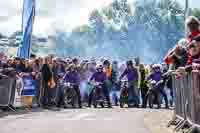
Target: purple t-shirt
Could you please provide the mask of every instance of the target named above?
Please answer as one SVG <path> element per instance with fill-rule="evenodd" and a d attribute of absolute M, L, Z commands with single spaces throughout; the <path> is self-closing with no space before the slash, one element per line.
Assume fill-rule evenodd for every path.
<path fill-rule="evenodd" d="M 156 82 L 160 81 L 162 77 L 162 74 L 159 70 L 158 72 L 150 74 L 147 78 L 147 80 L 155 80 Z"/>
<path fill-rule="evenodd" d="M 106 73 L 102 72 L 101 73 L 95 72 L 92 76 L 90 80 L 93 80 L 97 82 L 105 82 L 107 79 Z"/>
<path fill-rule="evenodd" d="M 128 68 L 126 69 L 125 70 L 121 76 L 122 79 L 125 75 L 127 77 L 128 81 L 137 81 L 138 79 L 138 72 L 137 68 L 129 69 Z"/>
<path fill-rule="evenodd" d="M 80 83 L 80 76 L 78 72 L 69 72 L 65 75 L 64 80 L 67 82 L 78 84 Z"/>

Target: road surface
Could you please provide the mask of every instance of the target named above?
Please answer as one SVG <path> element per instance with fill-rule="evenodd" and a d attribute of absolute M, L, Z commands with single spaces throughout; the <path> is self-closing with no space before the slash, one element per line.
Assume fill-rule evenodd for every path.
<path fill-rule="evenodd" d="M 18 133 L 134 133 L 155 133 L 154 129 L 159 126 L 163 120 L 165 120 L 166 116 L 170 114 L 170 111 L 162 110 L 163 111 L 144 109 L 120 109 L 118 106 L 113 109 L 70 109 L 55 111 L 43 110 L 39 110 L 30 112 L 15 114 L 3 115 L 0 119 L 0 133 L 13 133 L 11 132 Z M 154 122 L 157 125 L 150 125 Z M 164 130 L 161 131 L 164 132 Z"/>

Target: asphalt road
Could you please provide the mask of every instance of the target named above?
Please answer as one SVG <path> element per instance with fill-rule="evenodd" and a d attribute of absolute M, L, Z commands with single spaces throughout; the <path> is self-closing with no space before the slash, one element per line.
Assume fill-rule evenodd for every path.
<path fill-rule="evenodd" d="M 42 110 L 38 110 L 34 112 L 30 112 L 26 113 L 23 112 L 18 114 L 10 114 L 6 116 L 0 117 L 0 133 L 58 133 L 152 133 L 148 129 L 144 122 L 145 116 L 149 110 L 144 111 L 143 109 L 121 109 L 117 107 L 113 109 L 69 109 L 56 111 Z"/>

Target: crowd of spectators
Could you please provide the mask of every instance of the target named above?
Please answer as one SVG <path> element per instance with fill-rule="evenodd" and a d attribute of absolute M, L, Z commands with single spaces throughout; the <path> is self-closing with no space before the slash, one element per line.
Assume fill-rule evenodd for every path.
<path fill-rule="evenodd" d="M 60 101 L 58 93 L 58 84 L 60 80 L 64 80 L 68 82 L 75 82 L 77 85 L 76 91 L 79 96 L 79 107 L 82 107 L 82 102 L 87 101 L 89 107 L 91 103 L 91 100 L 85 100 L 92 94 L 87 94 L 88 89 L 87 83 L 93 80 L 102 81 L 106 83 L 106 89 L 105 93 L 108 104 L 111 105 L 110 94 L 112 92 L 120 91 L 120 87 L 118 83 L 123 79 L 128 80 L 128 86 L 129 100 L 134 102 L 136 107 L 146 107 L 147 95 L 149 87 L 147 83 L 151 80 L 158 82 L 163 78 L 163 74 L 170 70 L 175 70 L 178 74 L 195 69 L 200 69 L 200 23 L 198 19 L 192 16 L 187 18 L 186 23 L 188 31 L 187 38 L 181 39 L 173 49 L 169 51 L 164 59 L 164 64 L 154 64 L 148 65 L 140 63 L 138 57 L 134 60 L 124 61 L 110 60 L 102 58 L 103 59 L 97 59 L 93 58 L 89 59 L 71 58 L 72 57 L 64 58 L 57 58 L 53 55 L 49 55 L 43 58 L 32 55 L 29 60 L 20 58 L 9 58 L 2 53 L 0 55 L 0 78 L 11 77 L 16 77 L 17 84 L 23 84 L 19 87 L 15 87 L 18 89 L 22 88 L 22 90 L 18 91 L 22 97 L 23 104 L 31 108 L 34 102 L 39 106 L 46 108 L 50 106 L 55 106 L 60 107 L 62 102 Z M 171 97 L 170 104 L 173 105 L 173 96 L 172 79 L 168 78 L 167 83 L 161 88 L 169 88 Z M 164 89 L 160 89 L 159 93 L 161 93 L 165 100 L 166 108 L 168 108 L 169 97 Z M 22 86 L 26 84 L 25 79 L 28 79 L 34 82 L 34 89 L 30 87 L 25 89 Z M 114 104 L 118 105 L 119 100 L 114 100 Z M 30 83 L 26 82 L 29 86 Z"/>

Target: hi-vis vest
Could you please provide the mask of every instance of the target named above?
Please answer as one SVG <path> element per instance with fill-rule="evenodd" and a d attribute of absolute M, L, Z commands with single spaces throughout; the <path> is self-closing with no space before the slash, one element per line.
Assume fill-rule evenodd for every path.
<path fill-rule="evenodd" d="M 111 67 L 109 68 L 104 70 L 104 72 L 105 72 L 107 77 L 110 78 L 112 75 L 112 68 Z"/>

